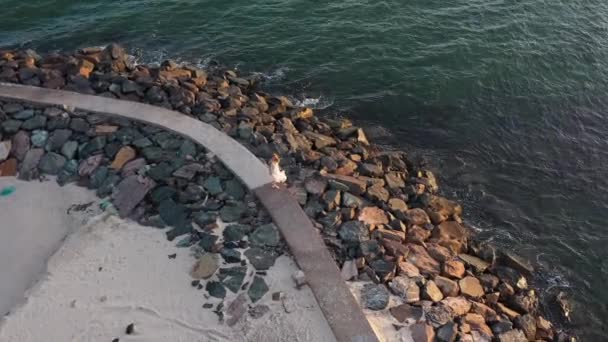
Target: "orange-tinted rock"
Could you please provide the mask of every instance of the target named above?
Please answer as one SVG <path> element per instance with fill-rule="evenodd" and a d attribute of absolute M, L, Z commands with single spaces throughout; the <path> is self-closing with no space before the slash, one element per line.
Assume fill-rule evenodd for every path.
<path fill-rule="evenodd" d="M 366 207 L 361 210 L 359 214 L 358 219 L 368 225 L 388 224 L 388 219 L 385 212 L 381 209 L 377 207 Z"/>
<path fill-rule="evenodd" d="M 433 238 L 441 245 L 446 247 L 455 253 L 460 253 L 464 250 L 466 246 L 467 232 L 465 228 L 457 222 L 453 221 L 447 221 L 442 223 L 433 230 Z"/>
<path fill-rule="evenodd" d="M 79 61 L 78 68 L 78 74 L 86 78 L 89 78 L 91 72 L 94 70 L 95 66 L 90 60 L 82 59 Z"/>
<path fill-rule="evenodd" d="M 484 292 L 482 286 L 477 278 L 471 276 L 467 276 L 459 281 L 459 286 L 462 294 L 474 298 L 478 298 L 483 296 Z"/>
<path fill-rule="evenodd" d="M 109 134 L 117 131 L 118 130 L 118 126 L 110 125 L 99 125 L 95 126 L 95 133 L 99 135 L 100 134 Z"/>
<path fill-rule="evenodd" d="M 117 153 L 114 160 L 111 165 L 110 167 L 116 170 L 120 170 L 126 163 L 132 160 L 136 157 L 136 151 L 132 148 L 129 146 L 123 146 Z"/>
<path fill-rule="evenodd" d="M 440 266 L 438 262 L 430 256 L 424 247 L 419 245 L 411 244 L 407 244 L 409 251 L 407 261 L 413 264 L 419 269 L 422 274 L 427 275 L 435 275 L 439 274 Z"/>
<path fill-rule="evenodd" d="M 483 316 L 478 314 L 468 313 L 464 318 L 463 322 L 471 326 L 471 330 L 479 332 L 491 337 L 493 336 L 492 330 L 487 325 Z"/>
<path fill-rule="evenodd" d="M 465 267 L 463 263 L 459 261 L 455 260 L 449 260 L 444 263 L 443 266 L 442 274 L 448 277 L 459 279 L 460 279 L 464 276 L 465 272 Z"/>
<path fill-rule="evenodd" d="M 464 315 L 469 312 L 471 308 L 471 304 L 466 298 L 462 297 L 448 297 L 441 301 L 442 304 L 450 308 L 455 315 L 460 316 Z"/>
<path fill-rule="evenodd" d="M 0 177 L 4 177 L 15 176 L 17 173 L 17 160 L 13 158 L 12 158 L 0 163 Z"/>
<path fill-rule="evenodd" d="M 452 296 L 457 296 L 459 292 L 459 288 L 458 283 L 450 279 L 440 276 L 436 276 L 435 278 L 435 282 L 445 297 Z"/>
<path fill-rule="evenodd" d="M 420 276 L 420 272 L 418 268 L 414 265 L 408 262 L 404 261 L 403 262 L 399 262 L 397 266 L 398 268 L 398 274 L 400 275 L 404 275 L 408 277 L 416 277 Z"/>

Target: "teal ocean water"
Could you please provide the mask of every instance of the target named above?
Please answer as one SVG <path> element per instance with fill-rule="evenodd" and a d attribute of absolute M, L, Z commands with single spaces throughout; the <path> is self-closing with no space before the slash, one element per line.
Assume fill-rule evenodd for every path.
<path fill-rule="evenodd" d="M 445 193 L 464 202 L 469 221 L 477 226 L 480 236 L 533 260 L 545 273 L 537 281 L 546 299 L 563 289 L 574 301 L 573 325 L 585 341 L 606 341 L 608 308 L 608 119 L 608 2 L 596 0 L 452 0 L 370 1 L 366 0 L 326 1 L 279 0 L 259 1 L 134 0 L 130 1 L 0 0 L 0 47 L 23 46 L 43 51 L 68 50 L 116 41 L 129 47 L 142 61 L 152 62 L 167 58 L 203 64 L 214 60 L 247 72 L 262 72 L 270 89 L 292 95 L 328 115 L 339 114 L 360 121 L 379 142 L 423 156 L 438 173 Z"/>

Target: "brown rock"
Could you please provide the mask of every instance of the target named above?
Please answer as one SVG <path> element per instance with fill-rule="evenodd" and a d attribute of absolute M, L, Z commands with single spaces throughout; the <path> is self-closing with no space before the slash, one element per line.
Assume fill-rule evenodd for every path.
<path fill-rule="evenodd" d="M 13 136 L 12 140 L 12 144 L 11 153 L 17 160 L 22 161 L 24 158 L 31 145 L 30 142 L 30 138 L 27 132 L 23 131 L 19 131 Z"/>
<path fill-rule="evenodd" d="M 479 275 L 478 279 L 479 279 L 486 292 L 491 292 L 498 286 L 499 282 L 499 278 L 493 275 L 485 273 L 486 274 L 483 274 Z"/>
<path fill-rule="evenodd" d="M 413 264 L 420 270 L 423 275 L 435 275 L 439 274 L 440 265 L 436 260 L 431 257 L 423 246 L 412 244 L 407 244 L 409 251 L 407 261 Z"/>
<path fill-rule="evenodd" d="M 443 299 L 441 303 L 447 307 L 451 309 L 456 316 L 460 316 L 464 315 L 470 311 L 472 305 L 466 298 L 462 297 L 450 297 Z"/>
<path fill-rule="evenodd" d="M 420 290 L 414 279 L 401 276 L 396 276 L 389 284 L 389 286 L 394 293 L 399 296 L 407 303 L 412 303 L 416 302 L 420 300 Z"/>
<path fill-rule="evenodd" d="M 388 224 L 388 219 L 385 212 L 381 209 L 377 207 L 365 207 L 359 212 L 358 220 L 364 222 L 365 224 L 374 226 L 384 224 Z"/>
<path fill-rule="evenodd" d="M 436 276 L 435 278 L 435 282 L 445 297 L 452 296 L 457 296 L 459 292 L 459 288 L 458 283 L 452 280 L 445 277 L 440 276 Z"/>
<path fill-rule="evenodd" d="M 379 184 L 376 184 L 368 188 L 366 193 L 368 197 L 372 200 L 379 202 L 387 202 L 389 198 L 390 194 L 389 193 L 383 186 Z"/>
<path fill-rule="evenodd" d="M 518 329 L 514 329 L 500 334 L 498 337 L 498 341 L 501 342 L 526 342 L 528 341 L 525 335 L 522 331 Z"/>
<path fill-rule="evenodd" d="M 402 323 L 409 319 L 416 321 L 422 318 L 423 310 L 419 307 L 412 306 L 408 304 L 402 304 L 397 306 L 389 308 L 389 311 L 394 318 L 399 322 Z"/>
<path fill-rule="evenodd" d="M 103 155 L 99 154 L 91 156 L 84 160 L 80 162 L 78 169 L 78 174 L 82 177 L 86 177 L 92 174 L 99 166 L 100 165 L 103 158 Z"/>
<path fill-rule="evenodd" d="M 388 239 L 396 242 L 403 243 L 405 240 L 405 233 L 401 231 L 399 231 L 388 229 L 383 228 L 379 228 L 373 231 L 373 235 L 375 238 L 384 239 Z"/>
<path fill-rule="evenodd" d="M 450 249 L 456 253 L 461 253 L 465 249 L 466 243 L 467 233 L 464 227 L 455 221 L 447 221 L 442 223 L 433 230 L 433 237 L 437 239 L 438 243 Z"/>
<path fill-rule="evenodd" d="M 218 255 L 213 253 L 206 253 L 198 259 L 193 268 L 190 274 L 191 274 L 192 278 L 197 279 L 207 279 L 211 277 L 215 273 L 219 266 L 218 265 L 219 261 L 218 259 Z"/>
<path fill-rule="evenodd" d="M 468 296 L 474 298 L 479 298 L 483 296 L 484 292 L 482 286 L 477 278 L 471 276 L 467 276 L 459 281 L 460 290 L 463 295 Z"/>
<path fill-rule="evenodd" d="M 407 231 L 407 239 L 409 242 L 416 243 L 420 243 L 420 244 L 427 240 L 430 236 L 431 232 L 425 229 L 415 225 L 410 227 Z"/>
<path fill-rule="evenodd" d="M 483 316 L 486 322 L 491 322 L 496 320 L 496 311 L 495 311 L 486 305 L 481 303 L 476 302 L 472 302 L 472 307 L 471 312 L 474 313 L 478 314 Z"/>
<path fill-rule="evenodd" d="M 448 260 L 450 261 L 446 261 L 443 265 L 443 274 L 449 277 L 460 279 L 465 275 L 465 267 L 463 263 L 459 261 L 455 260 Z"/>
<path fill-rule="evenodd" d="M 536 338 L 539 339 L 551 340 L 552 339 L 554 335 L 553 331 L 552 324 L 541 316 L 536 317 L 536 325 L 537 329 Z"/>
<path fill-rule="evenodd" d="M 398 263 L 397 268 L 398 266 L 398 274 L 400 275 L 404 275 L 411 278 L 415 277 L 419 277 L 420 275 L 419 269 L 414 265 L 408 262 L 404 261 Z"/>
<path fill-rule="evenodd" d="M 485 319 L 482 315 L 471 313 L 465 315 L 463 322 L 470 325 L 472 331 L 477 331 L 487 336 L 492 337 L 493 335 L 492 331 L 489 326 L 485 323 Z"/>
<path fill-rule="evenodd" d="M 509 308 L 505 305 L 502 303 L 499 302 L 495 304 L 498 312 L 504 314 L 511 320 L 513 320 L 520 315 L 519 313 Z"/>
<path fill-rule="evenodd" d="M 466 254 L 459 254 L 458 257 L 461 260 L 467 265 L 475 270 L 475 272 L 479 273 L 483 273 L 490 265 L 490 264 L 483 260 L 474 256 Z"/>
<path fill-rule="evenodd" d="M 16 176 L 17 172 L 17 161 L 15 158 L 11 158 L 1 163 L 0 164 L 0 177 L 3 177 Z"/>
<path fill-rule="evenodd" d="M 486 299 L 486 303 L 491 304 L 496 304 L 498 301 L 500 297 L 500 293 L 496 292 L 492 293 L 486 294 L 485 299 Z"/>
<path fill-rule="evenodd" d="M 407 210 L 404 217 L 396 216 L 405 222 L 409 226 L 415 225 L 419 226 L 423 226 L 427 223 L 430 223 L 430 219 L 424 210 L 417 208 L 413 209 Z"/>
<path fill-rule="evenodd" d="M 406 257 L 409 251 L 405 245 L 401 242 L 393 241 L 395 240 L 387 239 L 386 238 L 381 240 L 382 244 L 386 251 L 388 255 L 396 257 Z"/>
<path fill-rule="evenodd" d="M 117 170 L 121 170 L 124 165 L 128 162 L 136 158 L 136 152 L 132 147 L 128 146 L 123 146 L 117 153 L 113 161 L 110 166 L 113 169 Z"/>
<path fill-rule="evenodd" d="M 405 187 L 405 182 L 403 178 L 403 174 L 402 173 L 394 172 L 388 172 L 384 177 L 384 178 L 389 189 L 396 189 Z"/>
<path fill-rule="evenodd" d="M 426 299 L 436 302 L 440 301 L 444 298 L 442 292 L 434 281 L 430 280 L 428 280 L 423 289 L 423 298 Z"/>
<path fill-rule="evenodd" d="M 93 70 L 94 70 L 95 66 L 90 60 L 82 59 L 78 62 L 78 66 L 77 73 L 82 76 L 88 79 L 90 75 Z"/>
<path fill-rule="evenodd" d="M 534 341 L 536 336 L 537 330 L 536 321 L 534 317 L 529 314 L 525 314 L 514 319 L 514 326 L 517 328 L 522 330 L 529 341 Z"/>
<path fill-rule="evenodd" d="M 110 134 L 115 132 L 118 130 L 118 126 L 110 125 L 99 125 L 95 126 L 95 133 L 98 135 L 106 134 Z"/>
<path fill-rule="evenodd" d="M 453 258 L 453 254 L 450 250 L 445 247 L 435 243 L 427 243 L 426 245 L 429 255 L 431 255 L 434 259 L 444 263 L 449 260 Z"/>
<path fill-rule="evenodd" d="M 410 329 L 412 338 L 414 342 L 433 342 L 435 338 L 435 333 L 432 326 L 425 323 L 417 323 L 412 325 Z"/>

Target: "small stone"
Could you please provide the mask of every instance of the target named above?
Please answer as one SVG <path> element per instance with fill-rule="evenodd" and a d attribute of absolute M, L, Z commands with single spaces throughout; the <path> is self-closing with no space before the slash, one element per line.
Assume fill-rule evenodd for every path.
<path fill-rule="evenodd" d="M 511 320 L 513 320 L 520 315 L 519 313 L 511 309 L 502 303 L 498 302 L 497 304 L 496 302 L 496 308 L 498 312 L 504 314 Z"/>
<path fill-rule="evenodd" d="M 441 291 L 435 282 L 431 280 L 430 280 L 424 285 L 423 294 L 423 298 L 426 299 L 436 302 L 440 301 L 443 299 L 443 295 Z"/>
<path fill-rule="evenodd" d="M 365 207 L 359 212 L 358 220 L 362 222 L 367 225 L 373 226 L 385 224 L 388 224 L 388 218 L 383 210 L 377 207 Z"/>
<path fill-rule="evenodd" d="M 397 266 L 398 266 L 399 275 L 404 275 L 410 278 L 418 277 L 420 276 L 420 272 L 418 268 L 414 265 L 408 262 L 404 261 L 400 262 L 399 262 Z"/>
<path fill-rule="evenodd" d="M 0 164 L 0 177 L 8 177 L 15 176 L 17 173 L 17 165 L 18 167 L 17 159 L 13 158 L 10 158 Z"/>
<path fill-rule="evenodd" d="M 468 276 L 458 281 L 462 295 L 468 296 L 474 298 L 478 298 L 483 297 L 484 293 L 482 286 L 477 278 L 470 276 Z"/>
<path fill-rule="evenodd" d="M 409 226 L 415 225 L 421 227 L 430 222 L 430 220 L 428 216 L 424 210 L 417 208 L 413 209 L 405 211 L 405 216 L 399 217 L 398 213 L 395 213 L 397 217 L 405 222 Z"/>
<path fill-rule="evenodd" d="M 61 148 L 61 154 L 67 158 L 68 159 L 74 159 L 76 152 L 78 149 L 78 143 L 75 141 L 67 141 Z"/>
<path fill-rule="evenodd" d="M 490 265 L 490 264 L 481 259 L 471 255 L 465 254 L 459 254 L 458 257 L 461 260 L 467 265 L 471 267 L 478 273 L 483 273 Z"/>
<path fill-rule="evenodd" d="M 311 178 L 305 181 L 305 188 L 307 192 L 311 194 L 316 196 L 320 196 L 324 193 L 326 189 L 328 184 L 326 179 L 321 178 Z"/>
<path fill-rule="evenodd" d="M 389 284 L 389 286 L 394 293 L 404 299 L 405 303 L 412 303 L 416 302 L 420 300 L 420 290 L 416 282 L 413 278 L 409 278 L 402 276 L 396 276 Z"/>
<path fill-rule="evenodd" d="M 3 122 L 2 122 L 1 126 L 3 131 L 8 134 L 13 134 L 17 132 L 21 127 L 23 123 L 22 121 L 10 119 Z"/>
<path fill-rule="evenodd" d="M 64 129 L 59 129 L 52 132 L 46 144 L 45 148 L 47 151 L 51 151 L 55 152 L 60 150 L 62 147 L 68 140 L 72 134 L 72 131 Z"/>
<path fill-rule="evenodd" d="M 444 263 L 443 268 L 443 274 L 449 277 L 460 279 L 465 275 L 465 267 L 463 263 L 459 261 L 455 260 L 449 260 Z"/>
<path fill-rule="evenodd" d="M 233 222 L 238 220 L 246 213 L 247 209 L 243 203 L 238 202 L 236 203 L 232 203 L 228 204 L 221 208 L 220 213 L 220 217 L 223 221 L 227 223 L 229 222 Z"/>
<path fill-rule="evenodd" d="M 85 133 L 90 129 L 90 125 L 89 124 L 85 119 L 79 118 L 73 118 L 71 121 L 69 126 L 71 130 L 78 132 Z"/>
<path fill-rule="evenodd" d="M 28 133 L 24 131 L 19 131 L 13 136 L 12 141 L 12 146 L 11 153 L 18 161 L 22 161 L 25 156 L 26 152 L 30 149 L 31 144 L 30 143 L 30 138 Z"/>
<path fill-rule="evenodd" d="M 472 331 L 477 331 L 491 338 L 493 335 L 492 331 L 489 326 L 485 323 L 485 319 L 482 315 L 471 313 L 469 313 L 464 316 L 464 323 L 470 325 Z"/>
<path fill-rule="evenodd" d="M 106 136 L 97 136 L 89 141 L 89 142 L 82 145 L 79 150 L 79 155 L 82 157 L 86 157 L 96 152 L 103 150 L 106 144 L 107 139 Z"/>
<path fill-rule="evenodd" d="M 241 261 L 241 254 L 238 250 L 234 249 L 227 248 L 223 248 L 220 252 L 220 253 L 224 260 L 228 263 L 237 263 Z"/>
<path fill-rule="evenodd" d="M 205 188 L 211 195 L 215 196 L 223 192 L 223 190 L 220 178 L 213 176 L 215 177 L 210 177 L 205 180 L 203 184 Z"/>
<path fill-rule="evenodd" d="M 410 304 L 403 304 L 390 308 L 389 311 L 391 314 L 398 322 L 403 323 L 407 320 L 417 321 L 422 318 L 423 314 L 422 308 L 409 305 Z"/>
<path fill-rule="evenodd" d="M 516 330 L 511 330 L 500 334 L 498 337 L 498 341 L 501 342 L 527 342 L 528 340 L 525 335 L 524 332 L 518 329 L 514 329 Z"/>
<path fill-rule="evenodd" d="M 34 110 L 32 109 L 24 109 L 26 110 L 21 110 L 17 112 L 12 112 L 12 117 L 18 120 L 26 120 L 34 116 L 35 114 Z M 11 111 L 7 111 L 7 113 L 11 114 Z"/>
<path fill-rule="evenodd" d="M 435 333 L 432 326 L 425 323 L 415 323 L 410 327 L 410 331 L 412 338 L 414 342 L 435 342 Z"/>
<path fill-rule="evenodd" d="M 367 187 L 367 183 L 363 180 L 350 176 L 346 176 L 334 174 L 327 174 L 326 177 L 330 179 L 329 185 L 335 188 L 338 182 L 339 183 L 347 186 L 349 189 L 348 191 L 356 195 L 360 195 L 365 193 Z"/>
<path fill-rule="evenodd" d="M 459 288 L 458 283 L 450 279 L 440 276 L 436 276 L 435 278 L 435 282 L 445 297 L 452 296 L 457 296 L 459 292 Z"/>
<path fill-rule="evenodd" d="M 536 321 L 533 316 L 529 314 L 525 314 L 516 318 L 513 323 L 515 327 L 523 331 L 527 338 L 531 341 L 535 339 L 537 329 L 536 325 Z"/>
<path fill-rule="evenodd" d="M 194 265 L 192 270 L 190 274 L 192 278 L 197 279 L 207 279 L 211 277 L 215 273 L 218 268 L 218 259 L 217 254 L 210 253 L 206 253 L 200 257 Z"/>
<path fill-rule="evenodd" d="M 256 302 L 260 299 L 267 293 L 269 289 L 264 279 L 258 276 L 255 276 L 251 285 L 248 291 L 248 294 L 253 304 L 254 303 Z"/>
<path fill-rule="evenodd" d="M 130 324 L 126 327 L 125 332 L 127 335 L 131 335 L 135 333 L 135 328 L 133 323 Z"/>
<path fill-rule="evenodd" d="M 21 128 L 25 130 L 30 130 L 45 128 L 45 127 L 47 123 L 47 117 L 43 115 L 37 115 L 27 120 L 22 124 Z"/>
<path fill-rule="evenodd" d="M 461 297 L 449 297 L 442 300 L 441 303 L 445 306 L 449 308 L 456 316 L 460 316 L 464 315 L 470 311 L 472 306 L 471 302 L 466 299 L 467 298 Z"/>
<path fill-rule="evenodd" d="M 340 204 L 341 195 L 340 191 L 336 190 L 328 190 L 323 196 L 323 201 L 327 210 L 332 211 L 336 209 Z"/>
<path fill-rule="evenodd" d="M 388 191 L 381 185 L 377 184 L 367 189 L 367 193 L 366 193 L 369 198 L 375 201 L 381 202 L 385 202 L 388 201 L 390 195 Z"/>
<path fill-rule="evenodd" d="M 407 261 L 415 265 L 420 271 L 424 275 L 431 275 L 433 276 L 439 274 L 439 263 L 430 256 L 425 248 L 422 246 L 414 244 L 407 244 L 409 251 L 407 258 L 406 257 Z"/>
<path fill-rule="evenodd" d="M 226 290 L 224 286 L 220 282 L 216 281 L 209 281 L 205 287 L 206 291 L 208 291 L 209 295 L 213 297 L 222 299 L 225 298 L 226 294 Z"/>
<path fill-rule="evenodd" d="M 121 170 L 124 165 L 128 162 L 136 158 L 136 151 L 132 148 L 129 146 L 123 146 L 117 153 L 113 161 L 110 166 L 110 168 L 117 170 Z"/>
<path fill-rule="evenodd" d="M 121 217 L 127 217 L 143 199 L 148 192 L 155 186 L 155 182 L 148 178 L 133 175 L 122 180 L 118 185 L 113 195 L 113 204 L 117 209 Z"/>
<path fill-rule="evenodd" d="M 439 342 L 454 342 L 456 338 L 458 332 L 458 328 L 455 322 L 449 322 L 448 323 L 444 325 L 437 330 L 436 341 Z"/>
<path fill-rule="evenodd" d="M 516 270 L 512 268 L 501 266 L 497 266 L 493 268 L 493 273 L 499 277 L 503 281 L 511 286 L 515 287 L 522 290 L 526 290 L 528 286 L 526 278 L 522 275 Z"/>
<path fill-rule="evenodd" d="M 11 151 L 12 147 L 12 142 L 9 140 L 4 141 L 0 142 L 0 162 L 1 162 L 7 159 Z"/>
<path fill-rule="evenodd" d="M 432 306 L 426 310 L 425 317 L 426 315 L 427 320 L 432 326 L 436 328 L 448 323 L 453 320 L 454 316 L 454 312 L 448 307 L 443 305 L 439 305 L 435 306 Z"/>
<path fill-rule="evenodd" d="M 45 146 L 46 143 L 49 136 L 49 135 L 48 131 L 42 130 L 34 130 L 31 137 L 31 143 L 33 147 L 41 147 Z"/>
<path fill-rule="evenodd" d="M 143 169 L 146 165 L 146 160 L 143 158 L 138 158 L 128 162 L 122 167 L 121 174 L 122 177 L 126 177 L 132 175 L 139 174 L 141 169 Z"/>
<path fill-rule="evenodd" d="M 347 221 L 342 224 L 338 233 L 340 238 L 345 242 L 355 244 L 369 239 L 369 231 L 362 222 L 358 221 Z"/>
<path fill-rule="evenodd" d="M 395 274 L 396 268 L 395 262 L 382 260 L 382 259 L 371 261 L 370 265 L 381 281 L 385 282 L 390 280 L 394 278 Z"/>
<path fill-rule="evenodd" d="M 144 138 L 137 139 L 132 142 L 132 145 L 140 149 L 142 149 L 153 145 L 153 143 L 149 138 L 143 137 Z"/>
<path fill-rule="evenodd" d="M 260 271 L 269 269 L 270 267 L 274 265 L 277 256 L 272 253 L 259 248 L 254 248 L 247 249 L 243 254 L 248 258 L 249 262 L 253 265 L 256 270 Z"/>
<path fill-rule="evenodd" d="M 363 199 L 350 193 L 346 192 L 342 194 L 342 206 L 349 208 L 359 208 L 363 206 Z"/>
<path fill-rule="evenodd" d="M 246 192 L 245 189 L 241 183 L 236 179 L 232 179 L 225 182 L 225 191 L 228 196 L 235 200 L 242 200 L 245 196 Z"/>
<path fill-rule="evenodd" d="M 389 300 L 389 292 L 384 284 L 367 284 L 362 288 L 361 297 L 362 295 L 362 300 L 366 308 L 372 310 L 376 311 L 385 309 L 387 307 Z"/>
<path fill-rule="evenodd" d="M 382 177 L 384 173 L 382 167 L 376 164 L 368 163 L 361 163 L 363 164 L 359 164 L 358 169 L 361 175 L 367 176 L 370 177 Z"/>
<path fill-rule="evenodd" d="M 51 131 L 58 129 L 65 129 L 69 128 L 71 118 L 66 114 L 62 115 L 50 118 L 51 119 L 47 121 L 47 129 Z"/>
<path fill-rule="evenodd" d="M 229 268 L 223 268 L 219 270 L 220 275 L 219 276 L 222 280 L 222 284 L 232 292 L 236 293 L 240 290 L 247 272 L 247 268 L 242 266 L 236 266 Z"/>
<path fill-rule="evenodd" d="M 224 241 L 231 242 L 238 241 L 242 240 L 251 229 L 251 227 L 249 226 L 237 224 L 233 224 L 226 227 L 223 232 Z"/>
<path fill-rule="evenodd" d="M 217 220 L 218 215 L 215 213 L 204 211 L 197 211 L 199 212 L 194 212 L 192 215 L 193 221 L 201 227 L 203 227 L 207 225 L 215 223 Z"/>
<path fill-rule="evenodd" d="M 39 169 L 44 173 L 52 175 L 57 175 L 62 169 L 66 162 L 66 158 L 61 155 L 53 152 L 50 152 L 41 157 L 39 164 Z"/>
<path fill-rule="evenodd" d="M 356 263 L 354 260 L 348 260 L 343 263 L 343 265 L 341 269 L 341 276 L 343 280 L 348 281 L 352 280 L 357 278 L 358 274 L 358 271 Z"/>
<path fill-rule="evenodd" d="M 181 204 L 176 203 L 175 201 L 169 198 L 164 200 L 159 204 L 158 211 L 164 221 L 168 224 L 172 226 L 177 227 L 187 224 L 188 220 L 188 215 L 189 213 L 186 207 Z M 135 176 L 129 176 L 132 177 L 137 177 Z"/>
<path fill-rule="evenodd" d="M 307 284 L 306 276 L 305 275 L 303 271 L 299 270 L 298 270 L 292 274 L 292 278 L 294 281 L 298 289 Z"/>
<path fill-rule="evenodd" d="M 395 189 L 404 188 L 405 186 L 405 182 L 401 173 L 395 172 L 388 172 L 384 177 L 384 178 L 389 189 Z"/>
<path fill-rule="evenodd" d="M 91 156 L 81 162 L 78 168 L 78 172 L 79 176 L 84 177 L 86 177 L 90 175 L 98 168 L 102 161 L 103 157 L 103 155 L 99 154 L 97 155 Z"/>
<path fill-rule="evenodd" d="M 26 180 L 30 180 L 38 176 L 37 169 L 40 160 L 44 153 L 44 149 L 31 149 L 26 153 L 24 158 L 19 168 L 19 179 Z"/>
<path fill-rule="evenodd" d="M 468 235 L 466 229 L 456 221 L 447 221 L 442 223 L 433 230 L 433 238 L 435 238 L 439 244 L 449 248 L 455 253 L 461 253 L 464 249 L 467 236 Z"/>
<path fill-rule="evenodd" d="M 254 230 L 252 234 L 250 234 L 249 239 L 251 245 L 260 247 L 264 246 L 271 247 L 275 247 L 279 245 L 280 239 L 279 233 L 277 227 L 272 223 L 270 224 L 262 225 Z"/>

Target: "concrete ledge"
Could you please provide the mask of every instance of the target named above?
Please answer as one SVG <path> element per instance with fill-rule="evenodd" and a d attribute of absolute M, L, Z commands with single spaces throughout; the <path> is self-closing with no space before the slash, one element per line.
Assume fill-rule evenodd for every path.
<path fill-rule="evenodd" d="M 305 273 L 309 284 L 337 340 L 347 342 L 372 342 L 378 340 L 363 313 L 340 276 L 339 270 L 321 238 L 304 212 L 292 196 L 284 189 L 274 189 L 271 185 L 272 181 L 267 166 L 241 144 L 209 125 L 180 113 L 151 105 L 65 91 L 3 83 L 0 83 L 0 99 L 46 105 L 66 105 L 80 110 L 125 118 L 164 128 L 196 142 L 215 154 L 245 185 L 255 193 L 272 217 L 288 244 L 299 266 Z"/>

